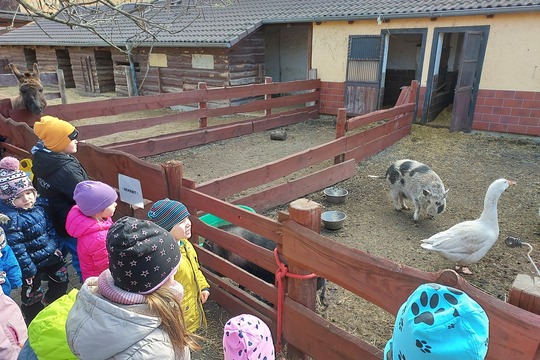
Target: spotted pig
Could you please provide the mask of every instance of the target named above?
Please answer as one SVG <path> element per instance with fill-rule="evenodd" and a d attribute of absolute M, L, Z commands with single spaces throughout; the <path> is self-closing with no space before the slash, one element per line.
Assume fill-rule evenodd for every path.
<path fill-rule="evenodd" d="M 386 171 L 386 180 L 390 187 L 390 191 L 394 204 L 396 210 L 408 209 L 404 202 L 404 198 L 411 200 L 415 209 L 413 219 L 417 223 L 419 215 L 421 209 L 425 211 L 429 217 L 433 218 L 445 210 L 448 190 L 445 190 L 443 182 L 437 174 L 426 165 L 415 160 L 403 159 L 395 162 Z"/>

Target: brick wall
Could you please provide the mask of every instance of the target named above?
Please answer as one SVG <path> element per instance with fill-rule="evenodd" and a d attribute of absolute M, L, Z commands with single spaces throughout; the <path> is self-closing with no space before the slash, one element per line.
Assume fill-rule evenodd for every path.
<path fill-rule="evenodd" d="M 321 82 L 320 109 L 320 113 L 323 114 L 337 115 L 338 108 L 345 108 L 345 84 L 342 82 L 326 82 Z"/>
<path fill-rule="evenodd" d="M 540 136 L 540 92 L 511 91 L 491 90 L 484 90 L 480 89 L 478 94 L 473 124 L 473 130 L 480 130 L 536 136 Z"/>

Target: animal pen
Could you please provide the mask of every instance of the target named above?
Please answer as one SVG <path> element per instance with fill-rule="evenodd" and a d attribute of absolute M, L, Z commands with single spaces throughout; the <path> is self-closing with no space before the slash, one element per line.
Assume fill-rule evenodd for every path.
<path fill-rule="evenodd" d="M 259 316 L 270 326 L 279 346 L 280 342 L 287 343 L 287 358 L 292 359 L 311 357 L 317 359 L 383 359 L 383 351 L 324 319 L 315 312 L 315 279 L 308 276 L 313 272 L 394 315 L 411 292 L 423 282 L 436 282 L 462 289 L 481 304 L 490 318 L 490 338 L 488 359 L 540 359 L 540 316 L 500 300 L 474 287 L 452 270 L 430 273 L 396 263 L 337 243 L 320 235 L 321 205 L 301 197 L 354 176 L 358 162 L 385 149 L 410 133 L 415 112 L 416 82 L 404 89 L 395 107 L 348 119 L 344 108 L 338 113 L 335 140 L 260 166 L 199 184 L 183 176 L 182 164 L 177 160 L 158 165 L 141 160 L 146 156 L 193 146 L 275 128 L 318 117 L 320 80 L 308 80 L 291 82 L 259 84 L 230 88 L 208 89 L 202 84 L 194 91 L 134 98 L 125 98 L 48 107 L 44 113 L 68 120 L 108 115 L 145 109 L 149 110 L 176 105 L 196 105 L 191 109 L 175 115 L 120 122 L 108 127 L 94 125 L 78 126 L 81 138 L 90 138 L 165 123 L 199 119 L 198 128 L 178 133 L 102 146 L 80 143 L 77 156 L 91 177 L 118 188 L 118 173 L 139 179 L 147 203 L 167 197 L 181 201 L 187 206 L 191 214 L 209 213 L 270 239 L 277 243 L 277 252 L 271 252 L 202 222 L 197 216 L 193 216 L 193 241 L 197 244 L 199 236 L 212 239 L 219 245 L 276 274 L 277 286 L 265 282 L 223 260 L 202 247 L 196 247 L 204 273 L 212 286 L 211 298 L 233 315 L 246 312 Z M 36 118 L 6 118 L 10 110 L 5 107 L 0 110 L 0 134 L 4 140 L 1 145 L 4 152 L 22 158 L 30 157 L 29 150 L 38 140 L 31 127 Z M 321 163 L 328 164 L 322 170 L 237 198 L 231 202 L 223 200 L 230 196 L 271 182 L 299 170 Z M 212 124 L 211 118 L 259 110 L 261 116 L 226 124 Z M 120 202 L 115 216 L 128 215 L 145 218 L 145 212 Z M 277 221 L 259 214 L 269 209 L 288 202 L 290 210 L 280 212 Z M 211 107 L 210 102 L 239 98 L 247 100 L 240 105 L 225 107 Z M 245 292 L 215 273 L 221 274 L 252 291 Z M 237 204 L 251 206 L 257 213 L 245 210 Z"/>

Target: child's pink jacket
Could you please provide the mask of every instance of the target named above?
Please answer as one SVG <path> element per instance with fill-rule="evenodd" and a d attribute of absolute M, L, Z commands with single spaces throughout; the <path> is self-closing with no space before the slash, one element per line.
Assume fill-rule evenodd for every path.
<path fill-rule="evenodd" d="M 88 217 L 82 213 L 77 205 L 74 205 L 68 214 L 66 221 L 66 229 L 69 235 L 77 239 L 77 251 L 79 258 L 83 283 L 88 277 L 97 276 L 103 271 L 107 269 L 109 264 L 108 259 L 108 253 L 106 247 L 106 235 L 113 222 L 111 218 L 102 221 L 98 221 L 94 218 Z"/>
<path fill-rule="evenodd" d="M 0 323 L 2 328 L 0 332 L 0 359 L 7 360 L 13 360 L 17 359 L 22 346 L 28 338 L 27 328 L 20 309 L 18 305 L 12 299 L 5 295 L 0 286 Z"/>

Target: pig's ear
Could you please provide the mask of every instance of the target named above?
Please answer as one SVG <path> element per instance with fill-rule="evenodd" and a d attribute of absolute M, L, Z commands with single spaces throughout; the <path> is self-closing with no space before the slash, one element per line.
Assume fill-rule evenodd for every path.
<path fill-rule="evenodd" d="M 423 195 L 425 196 L 429 196 L 431 195 L 431 191 L 427 190 L 428 189 L 423 189 Z"/>
<path fill-rule="evenodd" d="M 448 188 L 444 193 L 444 198 L 446 198 L 449 190 Z"/>

